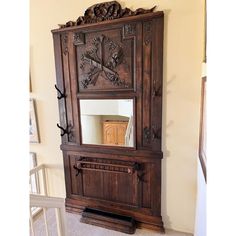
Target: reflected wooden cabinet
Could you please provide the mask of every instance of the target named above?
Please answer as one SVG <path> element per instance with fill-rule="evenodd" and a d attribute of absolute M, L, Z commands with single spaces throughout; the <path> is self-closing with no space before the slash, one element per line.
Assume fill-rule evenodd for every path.
<path fill-rule="evenodd" d="M 103 144 L 112 145 L 125 145 L 125 136 L 128 123 L 129 122 L 123 121 L 122 122 L 116 121 L 106 121 L 104 122 L 103 123 Z"/>
<path fill-rule="evenodd" d="M 164 231 L 161 213 L 161 160 L 163 156 L 161 148 L 162 132 L 162 77 L 163 37 L 164 15 L 162 11 L 153 12 L 154 8 L 146 10 L 140 9 L 133 11 L 127 8 L 123 9 L 116 1 L 97 4 L 87 9 L 84 16 L 78 18 L 76 22 L 68 22 L 59 29 L 52 30 L 54 46 L 59 112 L 60 117 L 61 149 L 63 154 L 66 189 L 66 211 L 81 213 L 83 222 L 93 224 L 128 233 L 134 233 L 136 227 L 146 227 L 160 231 Z M 106 117 L 119 117 L 124 117 L 129 122 L 113 121 Z M 86 138 L 92 137 L 97 139 L 92 142 L 85 142 Z M 126 135 L 132 145 L 124 145 Z M 127 128 L 130 128 L 130 134 L 126 134 Z"/>

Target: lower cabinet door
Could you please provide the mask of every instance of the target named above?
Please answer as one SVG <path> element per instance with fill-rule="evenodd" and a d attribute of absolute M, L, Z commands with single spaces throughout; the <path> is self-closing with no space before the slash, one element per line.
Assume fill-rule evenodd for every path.
<path fill-rule="evenodd" d="M 108 159 L 104 159 L 91 157 L 86 157 L 70 155 L 67 158 L 67 163 L 70 170 L 65 174 L 67 175 L 66 180 L 70 182 L 69 187 L 67 182 L 67 193 L 73 197 L 80 196 L 98 199 L 131 205 L 135 206 L 139 206 L 140 202 L 140 192 L 139 188 L 140 182 L 138 178 L 141 167 L 138 163 L 132 162 Z M 68 179 L 68 174 L 71 176 Z"/>

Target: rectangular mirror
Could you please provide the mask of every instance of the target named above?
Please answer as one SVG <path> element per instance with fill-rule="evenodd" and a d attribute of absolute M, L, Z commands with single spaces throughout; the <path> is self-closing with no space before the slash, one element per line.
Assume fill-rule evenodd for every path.
<path fill-rule="evenodd" d="M 82 142 L 84 144 L 108 145 L 117 146 L 134 147 L 134 122 L 133 115 L 134 111 L 133 104 L 134 104 L 133 99 L 80 99 L 80 118 L 81 122 Z"/>

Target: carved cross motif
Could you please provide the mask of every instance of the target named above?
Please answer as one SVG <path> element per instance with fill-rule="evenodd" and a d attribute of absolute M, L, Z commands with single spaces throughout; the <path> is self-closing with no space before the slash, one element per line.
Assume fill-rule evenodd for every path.
<path fill-rule="evenodd" d="M 94 48 L 85 52 L 81 57 L 82 62 L 80 65 L 81 70 L 85 70 L 84 69 L 85 64 L 89 65 L 90 69 L 87 74 L 86 78 L 81 81 L 83 88 L 87 88 L 89 84 L 93 84 L 95 86 L 98 78 L 101 76 L 114 84 L 114 85 L 119 86 L 127 87 L 129 86 L 125 81 L 120 79 L 118 73 L 114 70 L 117 66 L 123 62 L 123 57 L 124 57 L 122 48 L 104 35 L 101 35 L 95 38 L 94 38 L 92 43 Z M 105 45 L 107 45 L 110 52 L 109 58 L 105 58 L 104 49 L 105 51 Z"/>

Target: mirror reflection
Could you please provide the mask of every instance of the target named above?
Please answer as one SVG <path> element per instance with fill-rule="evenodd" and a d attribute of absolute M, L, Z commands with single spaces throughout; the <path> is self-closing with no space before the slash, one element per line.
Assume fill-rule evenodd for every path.
<path fill-rule="evenodd" d="M 134 147 L 134 132 L 133 109 L 133 99 L 81 99 L 80 102 L 80 110 L 82 133 L 82 143 L 85 144 L 108 145 L 119 146 Z"/>

